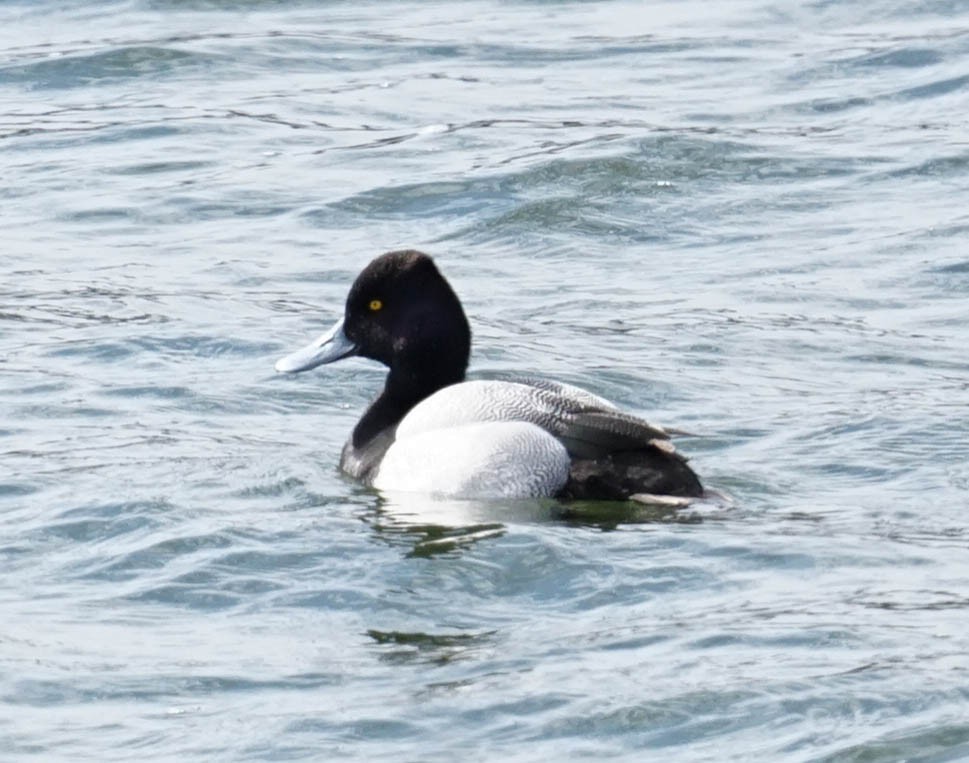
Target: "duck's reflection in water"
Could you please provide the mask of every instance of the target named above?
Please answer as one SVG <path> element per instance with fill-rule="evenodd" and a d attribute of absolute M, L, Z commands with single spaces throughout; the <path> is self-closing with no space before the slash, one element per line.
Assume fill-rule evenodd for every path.
<path fill-rule="evenodd" d="M 429 557 L 467 548 L 484 539 L 500 537 L 506 533 L 509 524 L 537 523 L 554 518 L 555 501 L 547 499 L 505 501 L 493 500 L 453 499 L 413 493 L 382 493 L 374 510 L 366 519 L 381 539 L 395 545 L 406 543 L 409 547 L 408 555 Z"/>
<path fill-rule="evenodd" d="M 428 557 L 459 551 L 485 539 L 500 537 L 508 532 L 509 526 L 556 522 L 612 530 L 621 525 L 649 523 L 699 523 L 703 517 L 686 502 L 656 503 L 589 501 L 560 502 L 553 499 L 487 500 L 445 498 L 405 492 L 381 493 L 373 510 L 365 518 L 382 541 L 397 545 L 407 544 L 408 555 Z"/>

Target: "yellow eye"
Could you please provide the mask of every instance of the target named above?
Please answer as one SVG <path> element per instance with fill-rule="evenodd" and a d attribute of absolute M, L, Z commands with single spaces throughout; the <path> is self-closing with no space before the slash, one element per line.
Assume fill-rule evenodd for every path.
<path fill-rule="evenodd" d="M 382 309 L 383 305 L 382 301 L 378 299 L 372 299 L 369 304 L 369 309 L 374 312 L 378 311 Z"/>

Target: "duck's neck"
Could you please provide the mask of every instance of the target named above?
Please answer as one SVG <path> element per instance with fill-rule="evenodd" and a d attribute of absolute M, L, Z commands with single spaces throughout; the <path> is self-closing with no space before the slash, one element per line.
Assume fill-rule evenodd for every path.
<path fill-rule="evenodd" d="M 369 356 L 390 366 L 383 391 L 370 406 L 354 429 L 352 443 L 355 448 L 361 448 L 382 432 L 397 425 L 413 407 L 442 388 L 463 381 L 470 356 L 471 334 L 469 325 L 460 303 L 445 280 L 433 270 L 435 277 L 422 285 L 421 292 L 422 299 L 397 319 L 403 329 L 398 336 L 393 337 L 389 351 Z"/>
<path fill-rule="evenodd" d="M 414 406 L 444 387 L 463 381 L 465 369 L 463 365 L 449 370 L 425 366 L 409 370 L 405 368 L 392 368 L 387 377 L 384 388 L 381 393 L 368 408 L 354 429 L 352 437 L 353 448 L 361 448 L 383 431 L 398 424 Z"/>

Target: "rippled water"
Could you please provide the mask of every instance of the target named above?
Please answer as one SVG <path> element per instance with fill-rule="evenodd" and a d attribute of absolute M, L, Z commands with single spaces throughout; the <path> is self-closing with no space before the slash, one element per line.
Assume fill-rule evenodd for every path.
<path fill-rule="evenodd" d="M 562 760 L 573 759 L 952 761 L 969 758 L 969 355 L 969 7 L 960 2 L 616 2 L 323 3 L 162 0 L 87 5 L 46 0 L 0 5 L 0 227 L 0 757 L 50 759 Z M 337 474 L 339 447 L 383 377 L 377 366 L 356 360 L 297 377 L 275 377 L 272 362 L 332 322 L 355 273 L 379 251 L 407 246 L 430 251 L 463 298 L 475 332 L 475 372 L 530 372 L 581 384 L 653 420 L 697 433 L 679 443 L 707 483 L 731 496 L 672 515 L 601 504 L 566 512 L 555 506 L 382 499 Z"/>

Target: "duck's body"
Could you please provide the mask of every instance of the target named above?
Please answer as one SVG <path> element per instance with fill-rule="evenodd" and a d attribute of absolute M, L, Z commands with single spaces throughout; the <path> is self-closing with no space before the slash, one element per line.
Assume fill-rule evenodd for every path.
<path fill-rule="evenodd" d="M 429 257 L 413 250 L 383 254 L 364 269 L 350 290 L 344 319 L 314 343 L 277 362 L 277 371 L 296 372 L 356 354 L 380 361 L 391 368 L 383 391 L 366 411 L 343 450 L 340 466 L 345 473 L 377 489 L 425 492 L 460 497 L 547 497 L 622 500 L 639 493 L 685 496 L 702 496 L 703 487 L 682 456 L 675 452 L 665 431 L 618 410 L 610 402 L 575 386 L 537 379 L 463 381 L 470 351 L 470 330 L 458 299 Z"/>

